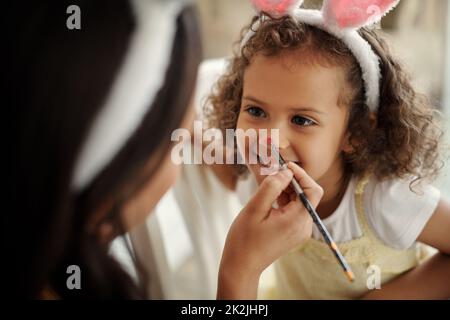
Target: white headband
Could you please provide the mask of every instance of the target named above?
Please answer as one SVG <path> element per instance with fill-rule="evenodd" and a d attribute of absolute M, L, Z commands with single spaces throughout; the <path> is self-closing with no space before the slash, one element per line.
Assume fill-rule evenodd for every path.
<path fill-rule="evenodd" d="M 260 12 L 264 11 L 276 17 L 288 15 L 292 17 L 295 21 L 316 27 L 331 34 L 345 43 L 360 65 L 366 93 L 366 104 L 372 112 L 376 112 L 379 106 L 380 84 L 381 76 L 379 62 L 379 58 L 375 53 L 368 42 L 360 36 L 357 30 L 362 27 L 370 26 L 380 21 L 382 17 L 395 7 L 401 0 L 324 0 L 322 10 L 316 10 L 300 9 L 304 0 L 251 0 L 257 10 Z M 251 39 L 261 24 L 261 20 L 257 20 L 247 33 L 245 34 L 241 43 L 241 49 Z"/>
<path fill-rule="evenodd" d="M 72 184 L 72 188 L 76 191 L 84 189 L 117 154 L 139 126 L 145 114 L 150 110 L 157 93 L 163 85 L 170 58 L 176 30 L 176 20 L 181 11 L 191 1 L 187 0 L 129 0 L 136 20 L 136 29 L 131 39 L 124 61 L 102 108 L 94 121 L 77 160 Z"/>

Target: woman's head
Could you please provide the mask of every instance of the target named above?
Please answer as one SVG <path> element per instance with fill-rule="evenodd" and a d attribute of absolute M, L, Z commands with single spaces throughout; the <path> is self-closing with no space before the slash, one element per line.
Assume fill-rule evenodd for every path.
<path fill-rule="evenodd" d="M 112 3 L 108 1 L 62 1 L 56 3 L 15 4 L 8 15 L 11 25 L 15 25 L 11 60 L 4 73 L 8 78 L 7 99 L 13 122 L 12 135 L 10 197 L 12 212 L 6 220 L 7 253 L 11 260 L 9 271 L 14 295 L 36 297 L 44 287 L 52 287 L 61 297 L 69 296 L 138 297 L 140 293 L 112 258 L 107 253 L 107 240 L 139 222 L 148 214 L 163 192 L 161 186 L 168 188 L 173 177 L 162 177 L 161 173 L 173 172 L 167 157 L 171 146 L 170 133 L 180 126 L 190 127 L 192 112 L 189 107 L 200 56 L 200 48 L 195 10 L 187 6 L 174 18 L 175 30 L 169 65 L 163 76 L 164 81 L 138 127 L 108 164 L 82 190 L 73 190 L 72 185 L 77 158 L 86 141 L 89 130 L 101 109 L 125 58 L 136 28 L 136 23 L 131 2 L 123 0 Z M 73 264 L 80 266 L 82 274 L 82 290 L 75 292 L 66 289 L 67 267 Z M 69 30 L 66 26 L 66 8 L 75 3 L 81 8 L 81 30 Z"/>
<path fill-rule="evenodd" d="M 436 125 L 432 108 L 423 96 L 416 93 L 401 65 L 394 59 L 385 43 L 375 30 L 362 29 L 358 32 L 371 46 L 380 59 L 381 76 L 380 105 L 377 113 L 371 113 L 366 103 L 365 90 L 360 66 L 346 45 L 340 40 L 324 31 L 296 21 L 290 17 L 273 18 L 263 14 L 265 18 L 252 36 L 231 61 L 228 72 L 219 80 L 216 92 L 210 97 L 211 107 L 207 111 L 211 125 L 223 129 L 250 128 L 280 129 L 280 151 L 285 158 L 300 162 L 316 181 L 332 172 L 341 170 L 356 175 L 362 175 L 370 171 L 382 178 L 397 176 L 415 175 L 419 178 L 436 174 L 440 129 Z M 237 167 L 239 173 L 245 171 L 243 167 Z M 252 23 L 261 17 L 255 17 Z"/>

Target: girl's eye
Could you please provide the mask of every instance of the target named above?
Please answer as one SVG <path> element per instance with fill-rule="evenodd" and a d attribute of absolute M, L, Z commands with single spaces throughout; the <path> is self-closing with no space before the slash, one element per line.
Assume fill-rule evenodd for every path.
<path fill-rule="evenodd" d="M 251 106 L 252 107 L 248 107 L 245 111 L 251 116 L 257 118 L 261 118 L 266 117 L 266 113 L 260 108 L 259 107 Z"/>
<path fill-rule="evenodd" d="M 316 124 L 314 121 L 304 117 L 300 116 L 294 116 L 291 121 L 294 124 L 300 126 L 312 126 Z"/>

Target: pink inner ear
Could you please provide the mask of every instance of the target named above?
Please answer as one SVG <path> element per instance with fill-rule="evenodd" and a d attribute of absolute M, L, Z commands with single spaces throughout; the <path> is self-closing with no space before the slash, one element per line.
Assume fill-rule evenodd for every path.
<path fill-rule="evenodd" d="M 286 14 L 288 10 L 289 10 L 298 4 L 299 7 L 303 1 L 295 0 L 251 0 L 252 3 L 258 11 L 263 11 L 269 13 L 278 15 L 282 15 Z"/>
<path fill-rule="evenodd" d="M 398 2 L 398 0 L 328 0 L 326 9 L 328 17 L 336 21 L 339 27 L 343 28 L 354 27 L 359 27 L 380 21 L 384 14 L 394 7 Z"/>

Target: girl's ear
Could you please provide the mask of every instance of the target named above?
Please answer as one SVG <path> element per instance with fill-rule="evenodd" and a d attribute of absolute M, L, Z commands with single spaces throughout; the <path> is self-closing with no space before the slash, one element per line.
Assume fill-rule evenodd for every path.
<path fill-rule="evenodd" d="M 350 142 L 350 134 L 351 133 L 347 132 L 343 140 L 341 148 L 341 151 L 347 154 L 351 154 L 354 150 L 354 149 Z"/>
<path fill-rule="evenodd" d="M 378 22 L 390 11 L 398 4 L 400 0 L 324 0 L 322 11 L 326 24 L 341 29 L 357 29 L 363 27 L 372 25 Z"/>
<path fill-rule="evenodd" d="M 354 148 L 350 142 L 350 134 L 351 133 L 347 132 L 343 140 L 341 147 L 341 151 L 348 154 L 354 152 Z M 377 113 L 373 112 L 370 112 L 369 119 L 371 128 L 374 129 L 376 128 L 377 124 Z"/>

